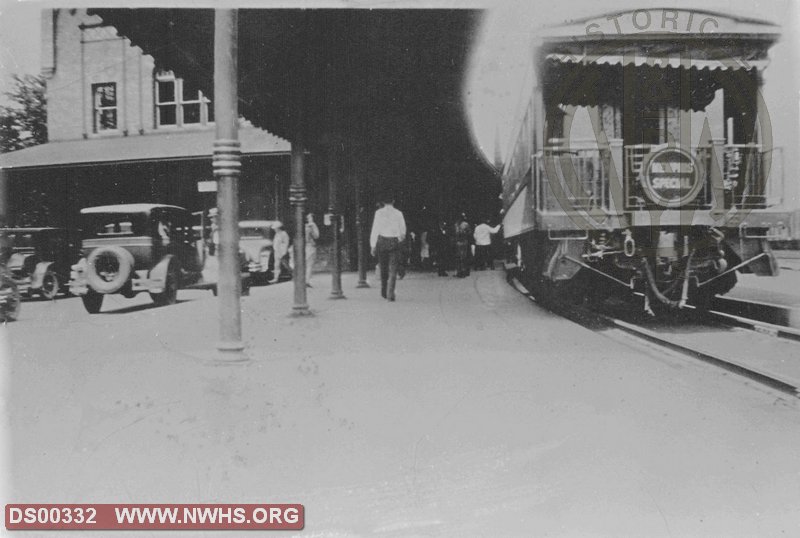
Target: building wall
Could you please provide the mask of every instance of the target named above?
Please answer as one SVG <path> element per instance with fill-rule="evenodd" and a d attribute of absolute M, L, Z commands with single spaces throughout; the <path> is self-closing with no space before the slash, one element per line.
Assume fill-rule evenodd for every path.
<path fill-rule="evenodd" d="M 102 22 L 99 17 L 87 15 L 84 9 L 58 9 L 44 12 L 42 28 L 43 74 L 47 76 L 48 130 L 50 141 L 55 141 L 100 136 L 124 136 L 154 131 L 153 88 L 154 62 L 152 56 L 144 55 L 139 47 L 131 46 L 129 39 L 119 37 L 113 27 L 96 26 Z M 92 84 L 114 82 L 117 90 L 117 130 L 95 133 L 92 94 Z"/>

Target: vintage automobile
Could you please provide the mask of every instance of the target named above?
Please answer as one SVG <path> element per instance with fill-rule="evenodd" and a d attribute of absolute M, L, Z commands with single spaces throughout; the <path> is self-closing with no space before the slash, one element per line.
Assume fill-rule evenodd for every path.
<path fill-rule="evenodd" d="M 191 214 L 183 208 L 169 205 L 142 203 L 104 206 L 81 209 L 80 226 L 82 234 L 81 259 L 73 266 L 69 286 L 70 292 L 81 297 L 88 313 L 99 313 L 105 295 L 118 293 L 130 298 L 141 292 L 148 292 L 157 305 L 175 304 L 178 289 L 191 286 L 201 281 L 202 267 L 191 225 Z"/>
<path fill-rule="evenodd" d="M 264 220 L 247 220 L 239 222 L 239 231 L 240 235 L 239 246 L 246 260 L 246 270 L 254 282 L 265 283 L 273 278 L 274 263 L 273 258 L 273 239 L 278 221 Z"/>
<path fill-rule="evenodd" d="M 60 291 L 66 291 L 70 272 L 70 266 L 77 257 L 76 249 L 69 239 L 67 231 L 62 228 L 43 227 L 39 228 L 6 228 L 0 232 L 5 234 L 11 249 L 7 267 L 21 294 L 29 296 L 36 294 L 48 299 L 54 299 Z"/>
<path fill-rule="evenodd" d="M 11 250 L 10 241 L 6 234 L 0 231 L 0 322 L 14 321 L 18 318 L 20 307 L 20 294 L 17 286 L 7 268 L 7 261 L 11 254 Z"/>
<path fill-rule="evenodd" d="M 18 317 L 20 310 L 21 296 L 17 285 L 14 281 L 9 272 L 3 268 L 0 268 L 0 322 L 15 321 Z"/>

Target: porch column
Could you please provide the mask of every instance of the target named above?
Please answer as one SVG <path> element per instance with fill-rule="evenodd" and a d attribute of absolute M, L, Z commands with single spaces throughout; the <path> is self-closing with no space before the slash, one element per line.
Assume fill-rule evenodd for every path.
<path fill-rule="evenodd" d="M 220 324 L 220 339 L 217 345 L 218 350 L 225 352 L 239 352 L 244 349 L 241 333 L 241 315 L 240 304 L 241 286 L 238 253 L 239 236 L 238 229 L 238 181 L 241 165 L 241 153 L 238 138 L 238 11 L 231 9 L 216 9 L 215 14 L 214 70 L 214 109 L 216 125 L 216 139 L 214 143 L 213 170 L 218 183 L 217 201 L 219 220 L 219 268 L 218 289 Z"/>
<path fill-rule="evenodd" d="M 351 168 L 354 175 L 355 201 L 356 209 L 356 225 L 358 277 L 357 288 L 369 288 L 370 286 L 366 280 L 368 259 L 367 258 L 368 250 L 365 242 L 366 240 L 364 229 L 365 224 L 369 222 L 364 203 L 363 183 L 361 169 L 357 164 L 355 159 L 355 155 L 351 155 L 352 163 Z"/>
<path fill-rule="evenodd" d="M 338 142 L 333 142 L 328 149 L 328 176 L 329 204 L 328 211 L 331 216 L 331 222 L 333 234 L 333 241 L 331 257 L 331 263 L 332 285 L 330 299 L 345 299 L 342 289 L 341 284 L 341 263 L 340 240 L 340 219 L 338 197 L 338 186 L 340 170 L 339 167 L 340 161 L 338 157 L 339 155 Z"/>
<path fill-rule="evenodd" d="M 294 242 L 294 302 L 292 316 L 306 316 L 311 314 L 307 302 L 305 244 L 305 206 L 307 199 L 307 192 L 305 182 L 305 148 L 301 129 L 298 118 L 298 124 L 294 138 L 291 144 L 291 182 L 289 192 L 290 203 L 294 209 L 295 235 Z"/>

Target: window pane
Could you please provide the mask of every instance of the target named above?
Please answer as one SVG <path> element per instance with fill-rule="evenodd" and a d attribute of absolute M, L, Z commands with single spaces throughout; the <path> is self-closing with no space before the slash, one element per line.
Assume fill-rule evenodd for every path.
<path fill-rule="evenodd" d="M 166 106 L 158 106 L 159 121 L 159 125 L 174 125 L 177 123 L 176 112 L 176 107 L 173 105 Z"/>
<path fill-rule="evenodd" d="M 94 85 L 94 101 L 96 107 L 101 107 L 116 106 L 116 88 L 114 83 L 108 83 L 106 84 L 100 84 Z"/>
<path fill-rule="evenodd" d="M 189 124 L 200 123 L 200 104 L 193 104 L 183 105 L 183 124 Z"/>
<path fill-rule="evenodd" d="M 175 81 L 158 81 L 158 103 L 175 102 Z"/>
<path fill-rule="evenodd" d="M 97 129 L 102 130 L 117 129 L 117 113 L 116 109 L 104 109 L 99 111 L 98 112 L 98 124 Z"/>
<path fill-rule="evenodd" d="M 214 108 L 213 103 L 206 99 L 205 101 L 205 105 L 207 109 L 207 121 L 210 122 L 214 122 Z"/>
<path fill-rule="evenodd" d="M 199 101 L 199 92 L 196 88 L 192 88 L 187 85 L 184 80 L 183 89 L 183 101 Z"/>

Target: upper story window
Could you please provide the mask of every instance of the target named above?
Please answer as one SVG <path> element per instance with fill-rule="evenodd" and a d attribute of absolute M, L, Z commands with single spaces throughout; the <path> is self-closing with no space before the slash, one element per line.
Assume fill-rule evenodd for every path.
<path fill-rule="evenodd" d="M 205 97 L 201 91 L 192 89 L 185 85 L 183 79 L 175 77 L 172 73 L 161 73 L 156 78 L 156 117 L 157 127 L 193 125 L 202 125 L 213 122 L 213 108 L 209 99 Z"/>
<path fill-rule="evenodd" d="M 116 83 L 101 83 L 92 85 L 93 105 L 93 117 L 94 115 L 93 130 L 95 133 L 117 129 L 117 108 L 118 104 L 117 99 Z"/>

